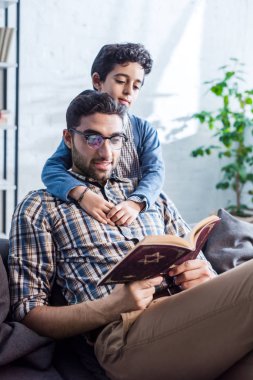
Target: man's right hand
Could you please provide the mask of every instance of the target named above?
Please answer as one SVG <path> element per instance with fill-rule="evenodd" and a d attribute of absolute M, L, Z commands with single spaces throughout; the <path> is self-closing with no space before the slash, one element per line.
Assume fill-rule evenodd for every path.
<path fill-rule="evenodd" d="M 128 312 L 138 310 L 142 310 L 146 308 L 150 304 L 153 299 L 153 296 L 155 292 L 155 286 L 160 284 L 162 282 L 163 278 L 161 276 L 145 280 L 137 281 L 124 285 L 116 285 L 112 292 L 110 296 L 111 300 L 114 305 L 113 307 L 117 309 L 119 313 Z"/>
<path fill-rule="evenodd" d="M 34 308 L 27 314 L 23 320 L 24 324 L 41 335 L 47 336 L 56 339 L 77 335 L 105 325 L 116 320 L 120 319 L 121 313 L 145 309 L 153 299 L 153 295 L 155 291 L 155 286 L 161 283 L 163 277 L 156 277 L 156 278 L 134 282 L 126 285 L 117 285 L 113 290 L 110 295 L 93 301 L 86 301 L 79 303 L 60 307 L 54 306 L 38 306 Z"/>

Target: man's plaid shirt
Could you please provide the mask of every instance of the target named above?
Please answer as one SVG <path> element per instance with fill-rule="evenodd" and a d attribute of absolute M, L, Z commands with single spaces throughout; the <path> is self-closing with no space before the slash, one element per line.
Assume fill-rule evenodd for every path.
<path fill-rule="evenodd" d="M 98 280 L 128 252 L 138 242 L 148 235 L 174 234 L 182 237 L 190 230 L 174 206 L 165 196 L 161 195 L 158 201 L 147 211 L 139 214 L 138 218 L 128 227 L 107 225 L 100 223 L 90 216 L 76 203 L 62 201 L 54 197 L 45 190 L 39 190 L 30 193 L 18 206 L 13 217 L 12 227 L 10 237 L 10 255 L 9 259 L 11 300 L 13 315 L 16 320 L 21 320 L 32 309 L 37 306 L 47 305 L 54 281 L 61 287 L 64 296 L 69 304 L 73 304 L 88 300 L 93 300 L 108 295 L 112 289 L 112 286 L 97 286 Z M 129 197 L 135 186 L 133 180 L 115 178 L 110 178 L 104 188 L 94 181 L 83 178 L 87 186 L 93 191 L 104 196 L 107 200 L 116 204 Z"/>

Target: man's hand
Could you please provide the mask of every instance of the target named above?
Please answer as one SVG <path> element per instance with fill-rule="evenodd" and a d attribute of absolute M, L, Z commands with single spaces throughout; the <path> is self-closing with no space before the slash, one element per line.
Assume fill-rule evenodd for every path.
<path fill-rule="evenodd" d="M 133 221 L 135 219 L 136 219 L 139 213 L 143 208 L 145 204 L 144 202 L 140 203 L 137 203 L 133 201 L 129 200 L 122 202 L 111 208 L 107 215 L 108 220 L 109 219 L 117 225 L 119 226 L 121 225 L 126 226 L 130 225 Z"/>
<path fill-rule="evenodd" d="M 107 213 L 115 206 L 113 204 L 107 201 L 101 196 L 98 195 L 90 190 L 88 190 L 84 195 L 84 196 L 81 202 L 79 203 L 82 208 L 90 215 L 100 222 L 105 224 L 116 225 L 107 217 Z"/>
<path fill-rule="evenodd" d="M 163 278 L 161 276 L 151 279 L 133 282 L 126 285 L 116 285 L 112 292 L 108 298 L 110 297 L 110 302 L 112 302 L 113 308 L 114 311 L 118 309 L 119 313 L 145 309 L 150 303 L 153 299 L 153 296 L 155 292 L 155 286 L 160 284 L 162 282 Z"/>
<path fill-rule="evenodd" d="M 207 262 L 199 259 L 189 260 L 169 270 L 168 274 L 175 277 L 175 284 L 180 286 L 184 290 L 192 288 L 211 279 L 215 277 L 215 274 L 210 270 Z"/>
<path fill-rule="evenodd" d="M 161 284 L 162 278 L 160 276 L 152 279 L 134 282 L 127 285 L 117 285 L 108 296 L 91 301 L 86 301 L 75 304 L 60 307 L 54 306 L 38 306 L 34 308 L 27 314 L 23 320 L 24 324 L 41 335 L 52 337 L 54 339 L 64 338 L 81 334 L 120 319 L 121 313 L 145 309 L 152 301 L 155 290 L 155 286 Z"/>

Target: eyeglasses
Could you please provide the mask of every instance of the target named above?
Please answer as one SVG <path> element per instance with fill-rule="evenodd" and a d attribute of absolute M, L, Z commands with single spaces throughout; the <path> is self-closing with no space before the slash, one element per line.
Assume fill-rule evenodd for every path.
<path fill-rule="evenodd" d="M 94 133 L 88 133 L 82 132 L 72 128 L 69 129 L 69 130 L 84 137 L 86 141 L 88 146 L 96 150 L 100 148 L 104 143 L 107 138 L 110 142 L 110 145 L 113 150 L 118 150 L 122 148 L 123 143 L 124 143 L 128 140 L 125 134 L 123 133 L 114 134 L 113 136 L 109 137 L 105 137 L 102 135 Z"/>

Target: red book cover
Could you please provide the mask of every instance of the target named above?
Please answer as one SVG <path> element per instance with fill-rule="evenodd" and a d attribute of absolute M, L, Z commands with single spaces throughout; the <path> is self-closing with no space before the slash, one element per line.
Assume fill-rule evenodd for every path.
<path fill-rule="evenodd" d="M 201 249 L 206 241 L 211 231 L 220 220 L 219 216 L 213 215 L 198 223 L 190 233 L 184 238 L 172 235 L 150 236 L 146 237 L 140 242 L 117 264 L 102 277 L 97 285 L 100 285 L 118 283 L 126 283 L 132 281 L 147 279 L 162 274 L 166 274 L 172 265 L 177 265 L 187 260 L 195 259 Z"/>

